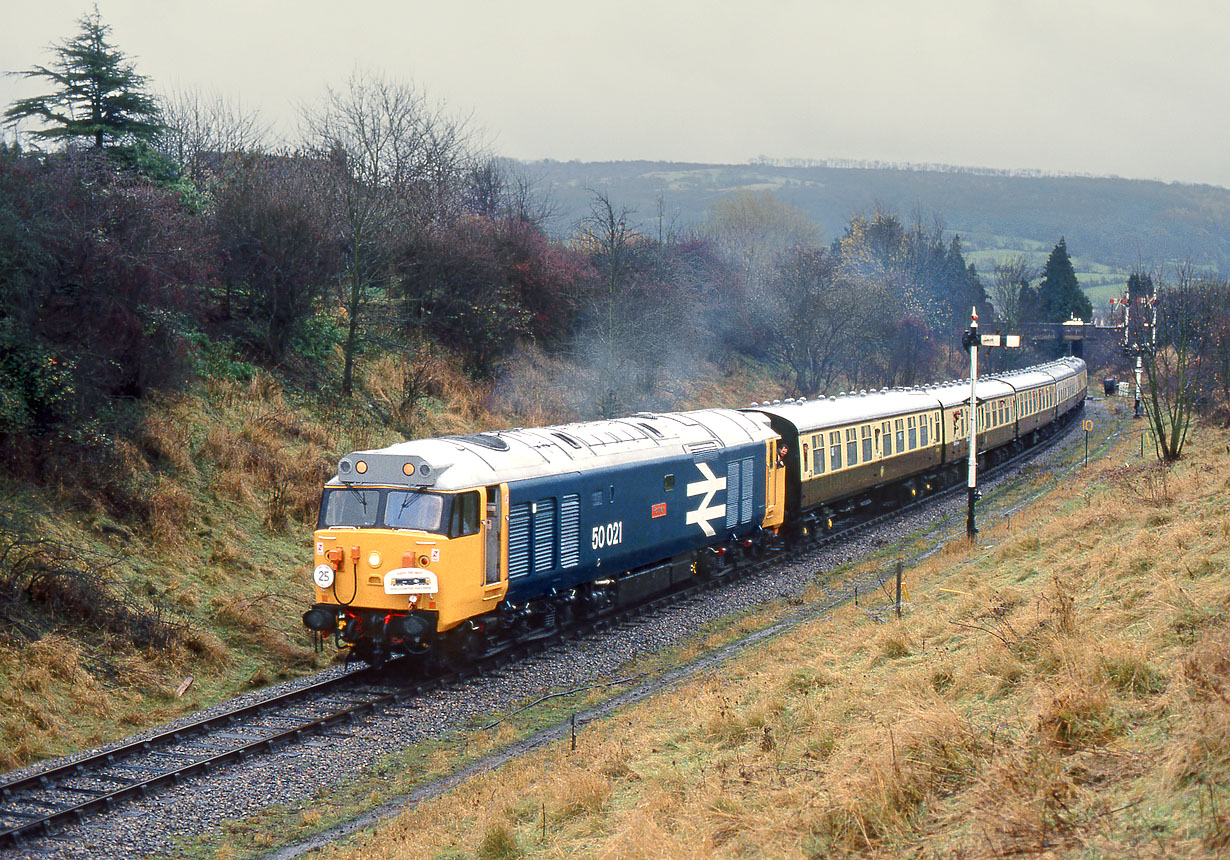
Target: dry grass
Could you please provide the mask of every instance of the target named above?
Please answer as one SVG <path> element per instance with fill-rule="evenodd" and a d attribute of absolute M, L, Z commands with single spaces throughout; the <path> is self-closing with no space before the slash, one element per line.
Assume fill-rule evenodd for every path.
<path fill-rule="evenodd" d="M 792 857 L 1223 856 L 1230 843 L 1230 533 L 1223 497 L 1230 477 L 1229 434 L 1201 431 L 1188 459 L 1166 476 L 1170 501 L 1137 498 L 1111 470 L 1077 472 L 1031 509 L 984 533 L 980 548 L 955 541 L 906 574 L 915 611 L 901 622 L 878 625 L 850 606 L 772 642 L 710 676 L 583 730 L 576 753 L 564 744 L 512 764 L 419 807 L 335 856 L 702 857 Z"/>
<path fill-rule="evenodd" d="M 152 404 L 133 440 L 116 440 L 109 470 L 92 486 L 83 471 L 63 487 L 70 511 L 44 517 L 36 531 L 78 551 L 83 559 L 105 559 L 109 600 L 132 608 L 137 623 L 151 616 L 159 629 L 173 632 L 156 645 L 117 629 L 103 635 L 98 623 L 84 623 L 64 607 L 90 607 L 90 593 L 49 592 L 46 585 L 26 595 L 33 621 L 0 646 L 0 765 L 14 766 L 130 733 L 133 729 L 192 710 L 249 687 L 318 664 L 297 619 L 311 595 L 304 538 L 316 516 L 321 486 L 358 421 L 329 426 L 289 399 L 270 375 L 258 372 L 249 383 L 217 381 L 209 391 L 163 398 Z M 173 694 L 189 674 L 197 680 L 182 698 Z M 387 430 L 363 430 L 381 444 L 391 440 Z M 103 581 L 86 575 L 55 584 Z M 94 709 L 83 719 L 78 710 L 87 705 Z M 29 645 L 27 639 L 56 631 Z"/>

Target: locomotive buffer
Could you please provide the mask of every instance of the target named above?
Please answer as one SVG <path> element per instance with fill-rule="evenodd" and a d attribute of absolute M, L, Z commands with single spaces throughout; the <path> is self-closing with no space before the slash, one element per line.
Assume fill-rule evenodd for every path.
<path fill-rule="evenodd" d="M 977 488 L 977 456 L 978 404 L 976 392 L 978 359 L 978 346 L 1016 348 L 1021 347 L 1021 339 L 1019 335 L 1003 335 L 997 334 L 979 335 L 977 310 L 973 308 L 971 314 L 971 323 L 969 329 L 962 335 L 962 347 L 970 352 L 970 363 L 969 434 L 968 477 L 967 484 L 968 498 L 967 521 L 967 536 L 971 541 L 975 539 L 977 532 L 975 521 L 975 505 L 979 494 Z"/>

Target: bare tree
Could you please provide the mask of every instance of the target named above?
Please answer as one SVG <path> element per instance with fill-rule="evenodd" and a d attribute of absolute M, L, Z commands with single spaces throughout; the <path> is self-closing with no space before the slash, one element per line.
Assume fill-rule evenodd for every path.
<path fill-rule="evenodd" d="M 750 295 L 758 294 L 770 276 L 781 254 L 791 247 L 813 245 L 820 235 L 820 227 L 802 211 L 781 200 L 770 192 L 744 192 L 729 198 L 724 198 L 714 202 L 704 230 L 728 256 L 740 264 L 746 289 Z"/>
<path fill-rule="evenodd" d="M 192 179 L 201 181 L 208 162 L 215 156 L 258 151 L 264 147 L 269 133 L 269 126 L 255 113 L 247 111 L 237 102 L 217 93 L 205 94 L 194 88 L 165 93 L 158 98 L 165 127 L 159 142 L 159 150 L 181 165 Z"/>
<path fill-rule="evenodd" d="M 850 355 L 865 355 L 867 342 L 880 322 L 887 319 L 887 292 L 881 284 L 859 278 L 844 270 L 839 259 L 827 250 L 798 247 L 787 253 L 777 268 L 772 289 L 767 292 L 769 313 L 765 329 L 772 354 L 790 369 L 795 393 L 811 396 L 827 389 L 843 369 L 849 375 L 857 375 L 861 368 L 845 364 Z"/>
<path fill-rule="evenodd" d="M 591 190 L 592 200 L 589 214 L 578 225 L 578 241 L 589 252 L 599 274 L 599 279 L 586 304 L 589 323 L 586 328 L 584 341 L 592 351 L 601 391 L 603 417 L 612 417 L 621 410 L 616 392 L 619 380 L 627 377 L 628 358 L 621 346 L 632 332 L 630 322 L 622 306 L 632 265 L 633 244 L 637 233 L 629 221 L 635 210 L 625 206 L 616 206 L 606 193 Z"/>
<path fill-rule="evenodd" d="M 549 191 L 542 190 L 535 179 L 521 166 L 506 159 L 493 156 L 483 156 L 475 159 L 465 171 L 465 207 L 467 211 L 494 220 L 499 220 L 511 225 L 530 224 L 543 227 L 559 213 L 558 205 Z"/>
<path fill-rule="evenodd" d="M 1030 265 L 1024 254 L 1002 259 L 997 259 L 994 264 L 991 288 L 991 299 L 1000 322 L 1006 331 L 1015 332 L 1022 322 L 1021 290 L 1037 277 L 1037 269 Z"/>
<path fill-rule="evenodd" d="M 1210 341 L 1209 321 L 1200 288 L 1190 265 L 1180 266 L 1173 285 L 1165 285 L 1161 275 L 1157 275 L 1156 343 L 1149 346 L 1144 356 L 1146 379 L 1147 416 L 1152 430 L 1158 458 L 1165 463 L 1180 459 L 1198 405 L 1204 381 L 1202 375 L 1205 353 Z"/>
<path fill-rule="evenodd" d="M 392 259 L 399 247 L 414 241 L 415 236 L 455 217 L 462 209 L 463 172 L 472 163 L 466 119 L 456 120 L 431 102 L 412 84 L 390 80 L 377 74 L 355 73 L 343 90 L 328 89 L 323 108 L 304 112 L 305 127 L 315 146 L 335 163 L 338 182 L 321 192 L 331 206 L 345 264 L 338 297 L 349 318 L 344 346 L 343 394 L 349 395 L 353 388 L 354 361 L 362 338 L 363 317 L 375 290 L 390 284 Z"/>

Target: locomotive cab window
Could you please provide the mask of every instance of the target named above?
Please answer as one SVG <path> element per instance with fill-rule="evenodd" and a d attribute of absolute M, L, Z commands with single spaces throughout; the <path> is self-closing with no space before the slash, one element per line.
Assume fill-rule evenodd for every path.
<path fill-rule="evenodd" d="M 342 526 L 347 527 L 368 527 L 375 524 L 379 505 L 379 491 L 371 489 L 357 489 L 350 487 L 326 489 L 323 497 L 318 527 L 323 528 Z"/>
<path fill-rule="evenodd" d="M 414 490 L 407 491 L 390 491 L 387 496 L 384 524 L 391 528 L 417 530 L 436 533 L 441 533 L 450 512 L 446 510 L 452 500 L 436 493 Z M 475 519 L 477 519 L 477 507 L 475 507 Z M 475 506 L 477 506 L 477 497 L 475 493 Z"/>
<path fill-rule="evenodd" d="M 664 477 L 664 491 L 668 492 L 673 491 L 675 484 L 675 478 L 673 474 L 669 474 Z"/>
<path fill-rule="evenodd" d="M 449 536 L 454 538 L 478 533 L 479 521 L 479 497 L 477 492 L 467 492 L 458 495 L 452 499 L 452 514 L 450 518 Z"/>

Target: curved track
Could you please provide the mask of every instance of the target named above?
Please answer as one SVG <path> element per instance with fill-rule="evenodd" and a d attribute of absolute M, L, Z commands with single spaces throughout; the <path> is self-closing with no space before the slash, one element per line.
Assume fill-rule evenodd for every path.
<path fill-rule="evenodd" d="M 578 637 L 619 624 L 667 604 L 684 599 L 857 534 L 965 489 L 960 483 L 893 510 L 855 520 L 815 540 L 773 552 L 717 576 L 695 582 L 685 588 L 482 657 L 468 669 L 436 677 L 397 680 L 393 662 L 382 673 L 365 669 L 334 677 L 64 764 L 0 785 L 0 848 L 14 847 L 133 799 L 243 760 L 268 753 L 312 736 L 339 737 L 348 723 L 377 711 L 387 715 L 415 709 L 418 697 L 449 686 L 477 672 L 493 672 L 506 663 L 570 637 Z M 1061 428 L 1049 438 L 983 473 L 988 478 L 1013 468 L 1063 438 L 1069 427 Z M 1069 425 L 1081 411 L 1069 412 Z"/>

